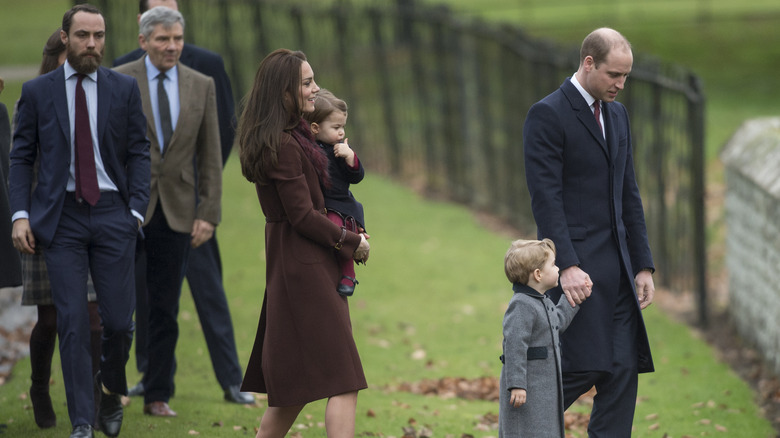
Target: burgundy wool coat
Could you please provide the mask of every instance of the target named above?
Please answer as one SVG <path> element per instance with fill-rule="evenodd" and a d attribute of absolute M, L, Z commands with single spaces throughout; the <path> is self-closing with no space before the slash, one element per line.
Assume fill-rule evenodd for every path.
<path fill-rule="evenodd" d="M 336 250 L 343 231 L 324 215 L 324 199 L 316 170 L 303 149 L 291 135 L 285 135 L 278 154 L 278 164 L 269 175 L 269 183 L 255 186 L 266 222 L 265 233 L 266 263 L 266 288 L 256 337 L 241 390 L 268 394 L 268 405 L 278 407 L 293 406 L 368 387 L 353 337 L 347 299 L 336 292 L 341 275 L 337 257 L 352 255 L 360 242 L 360 235 L 347 231 L 342 247 Z"/>

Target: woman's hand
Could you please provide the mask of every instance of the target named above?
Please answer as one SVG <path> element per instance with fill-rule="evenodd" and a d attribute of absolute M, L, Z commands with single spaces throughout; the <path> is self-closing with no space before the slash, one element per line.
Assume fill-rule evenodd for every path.
<path fill-rule="evenodd" d="M 353 259 L 358 262 L 362 262 L 365 263 L 369 257 L 370 245 L 368 242 L 366 233 L 360 233 L 361 241 L 358 247 L 355 251 L 353 255 Z"/>

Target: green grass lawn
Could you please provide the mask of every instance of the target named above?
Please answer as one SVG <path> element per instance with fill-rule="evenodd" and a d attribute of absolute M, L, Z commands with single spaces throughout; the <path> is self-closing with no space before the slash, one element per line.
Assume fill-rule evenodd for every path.
<path fill-rule="evenodd" d="M 368 265 L 358 267 L 359 286 L 350 301 L 355 335 L 370 387 L 359 395 L 357 433 L 366 436 L 403 436 L 402 428 L 415 421 L 418 429 L 428 427 L 437 437 L 469 435 L 495 438 L 497 431 L 485 426 L 484 416 L 498 413 L 497 403 L 425 396 L 395 390 L 400 383 L 447 377 L 497 376 L 500 372 L 501 320 L 512 290 L 503 273 L 503 255 L 513 237 L 486 230 L 470 212 L 458 206 L 423 199 L 411 191 L 378 176 L 370 174 L 353 192 L 365 205 L 373 250 Z M 774 437 L 771 425 L 759 415 L 751 390 L 687 326 L 671 321 L 654 306 L 645 312 L 658 372 L 641 376 L 634 437 L 729 436 Z M 126 409 L 122 437 L 146 437 L 152 432 L 161 437 L 192 435 L 226 437 L 253 435 L 266 403 L 262 400 L 252 408 L 225 403 L 215 378 L 189 292 L 183 292 L 175 395 L 170 404 L 180 415 L 173 420 L 142 416 L 142 400 L 134 398 Z M 264 285 L 263 219 L 253 187 L 241 177 L 236 155 L 228 162 L 224 184 L 223 222 L 219 228 L 226 284 L 242 366 L 247 361 L 254 338 Z M 18 363 L 6 384 L 0 387 L 0 424 L 7 424 L 7 436 L 42 437 L 64 436 L 69 430 L 59 359 L 55 354 L 52 392 L 60 424 L 53 430 L 40 431 L 35 425 L 26 392 L 29 386 L 29 358 Z M 293 429 L 303 437 L 323 437 L 324 402 L 308 405 Z M 131 361 L 127 367 L 131 384 L 139 378 Z"/>

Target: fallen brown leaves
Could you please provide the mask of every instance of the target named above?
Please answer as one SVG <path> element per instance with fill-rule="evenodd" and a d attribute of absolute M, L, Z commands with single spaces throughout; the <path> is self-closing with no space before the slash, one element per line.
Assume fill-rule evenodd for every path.
<path fill-rule="evenodd" d="M 434 396 L 446 399 L 455 398 L 460 398 L 468 400 L 481 400 L 498 402 L 500 392 L 499 381 L 498 377 L 482 377 L 470 379 L 461 377 L 446 377 L 438 379 L 426 379 L 416 382 L 403 382 L 390 390 L 403 391 L 421 395 Z M 572 412 L 565 412 L 564 419 L 566 430 L 573 434 L 567 434 L 567 438 L 585 436 L 590 417 L 590 413 Z M 498 430 L 498 413 L 487 413 L 478 419 L 475 429 L 479 431 Z M 410 418 L 410 425 L 403 427 L 403 438 L 423 438 L 428 436 L 429 429 L 425 428 L 418 430 L 414 427 L 416 422 Z M 592 406 L 595 390 L 591 390 L 580 398 L 576 403 L 588 406 Z M 470 434 L 463 434 L 460 438 L 469 438 Z M 371 416 L 376 414 L 369 410 L 367 415 Z"/>
<path fill-rule="evenodd" d="M 462 398 L 468 400 L 476 400 L 499 401 L 499 382 L 497 378 L 493 377 L 483 377 L 471 379 L 456 377 L 445 377 L 438 379 L 427 379 L 417 382 L 406 382 L 399 384 L 397 390 L 417 394 L 435 396 L 447 399 L 450 398 Z"/>

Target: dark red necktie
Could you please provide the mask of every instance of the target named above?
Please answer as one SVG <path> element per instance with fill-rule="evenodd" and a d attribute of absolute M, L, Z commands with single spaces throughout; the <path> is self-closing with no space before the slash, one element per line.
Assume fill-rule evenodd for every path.
<path fill-rule="evenodd" d="M 601 123 L 600 112 L 601 112 L 600 107 L 600 101 L 596 100 L 593 105 L 594 105 L 594 115 L 595 117 L 601 133 L 602 133 L 603 136 L 603 128 Z"/>
<path fill-rule="evenodd" d="M 75 168 L 76 190 L 75 192 L 77 199 L 82 199 L 94 206 L 98 201 L 100 197 L 100 193 L 97 178 L 92 139 L 91 135 L 89 117 L 86 100 L 86 96 L 82 84 L 85 75 L 79 73 L 76 88 L 75 123 Z"/>

